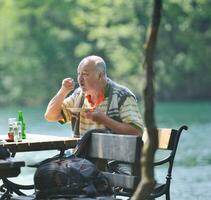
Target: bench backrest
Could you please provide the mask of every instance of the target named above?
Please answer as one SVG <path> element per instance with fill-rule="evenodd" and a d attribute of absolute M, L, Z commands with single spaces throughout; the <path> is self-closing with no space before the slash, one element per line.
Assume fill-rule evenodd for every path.
<path fill-rule="evenodd" d="M 90 140 L 88 156 L 89 158 L 93 158 L 109 160 L 115 160 L 120 161 L 131 164 L 132 170 L 132 176 L 115 174 L 115 175 L 108 172 L 104 172 L 104 173 L 109 179 L 112 185 L 117 186 L 119 186 L 132 189 L 135 188 L 139 181 L 140 173 L 140 154 L 142 145 L 142 141 L 141 137 L 140 137 L 129 135 L 110 134 L 106 133 L 92 133 L 91 140 Z"/>
<path fill-rule="evenodd" d="M 159 128 L 157 129 L 158 131 L 158 149 L 162 149 L 166 150 L 164 149 L 172 150 L 174 146 L 174 143 L 176 139 L 178 131 L 174 129 L 166 128 Z M 148 136 L 147 131 L 145 128 L 143 135 L 143 142 L 146 143 L 148 139 Z"/>
<path fill-rule="evenodd" d="M 94 157 L 92 158 L 112 159 L 125 162 L 132 163 L 136 162 L 140 158 L 140 154 L 137 152 L 140 147 L 141 138 L 136 136 L 126 135 L 111 134 L 101 133 L 92 133 L 89 150 L 89 156 Z"/>

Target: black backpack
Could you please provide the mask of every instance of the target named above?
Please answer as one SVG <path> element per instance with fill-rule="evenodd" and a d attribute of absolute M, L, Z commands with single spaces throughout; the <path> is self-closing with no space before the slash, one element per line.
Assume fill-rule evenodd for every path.
<path fill-rule="evenodd" d="M 95 196 L 108 195 L 112 194 L 112 190 L 109 183 L 108 179 L 104 176 L 102 172 L 98 170 L 96 166 L 90 161 L 84 158 L 80 158 L 75 155 L 84 155 L 85 143 L 88 144 L 89 138 L 92 131 L 89 131 L 84 138 L 83 137 L 76 149 L 75 154 L 69 157 L 58 157 L 58 156 L 42 161 L 39 165 L 35 173 L 34 178 L 35 191 L 36 195 L 36 199 L 51 199 L 57 197 L 76 197 L 80 196 L 91 197 Z"/>
<path fill-rule="evenodd" d="M 36 197 L 41 199 L 57 195 L 62 195 L 77 196 L 81 195 L 88 196 L 96 196 L 104 194 L 111 194 L 111 189 L 109 183 L 107 179 L 96 167 L 92 162 L 83 158 L 79 158 L 72 156 L 68 158 L 62 158 L 50 161 L 39 166 L 35 173 L 34 178 Z"/>

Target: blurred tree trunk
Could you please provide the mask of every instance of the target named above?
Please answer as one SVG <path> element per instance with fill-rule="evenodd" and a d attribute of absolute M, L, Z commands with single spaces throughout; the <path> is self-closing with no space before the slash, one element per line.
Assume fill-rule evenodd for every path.
<path fill-rule="evenodd" d="M 144 91 L 144 118 L 148 134 L 148 143 L 144 145 L 143 151 L 141 158 L 141 173 L 142 177 L 140 182 L 131 200 L 143 200 L 147 199 L 153 188 L 155 184 L 153 163 L 154 161 L 154 155 L 158 144 L 157 131 L 154 116 L 154 87 L 153 83 L 154 77 L 153 63 L 156 43 L 157 35 L 159 27 L 161 15 L 162 0 L 154 0 L 153 6 L 153 10 L 152 23 L 150 27 L 149 36 L 148 34 L 145 49 L 145 58 L 143 66 L 145 71 L 145 83 L 143 93 Z M 136 4 L 135 8 L 137 16 L 141 16 L 137 13 L 140 11 Z M 141 25 L 141 20 L 139 17 L 139 22 Z"/>

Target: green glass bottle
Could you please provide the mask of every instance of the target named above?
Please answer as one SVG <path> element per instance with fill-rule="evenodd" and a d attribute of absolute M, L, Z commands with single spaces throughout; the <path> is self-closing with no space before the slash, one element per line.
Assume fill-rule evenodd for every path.
<path fill-rule="evenodd" d="M 18 111 L 18 121 L 21 121 L 22 125 L 22 132 L 21 130 L 22 134 L 20 135 L 22 135 L 22 139 L 26 139 L 26 125 L 24 120 L 23 113 L 22 111 Z"/>

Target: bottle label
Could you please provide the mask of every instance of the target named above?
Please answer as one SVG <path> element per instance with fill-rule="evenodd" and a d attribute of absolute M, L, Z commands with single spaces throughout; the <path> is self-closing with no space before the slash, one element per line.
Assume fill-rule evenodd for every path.
<path fill-rule="evenodd" d="M 22 141 L 22 122 L 20 121 L 17 122 L 18 136 L 17 137 L 19 138 L 17 138 L 19 142 Z"/>
<path fill-rule="evenodd" d="M 8 121 L 9 128 L 8 133 L 8 137 L 9 141 L 12 141 L 13 143 L 14 139 L 14 129 L 13 125 L 16 121 L 16 118 L 9 118 Z"/>

